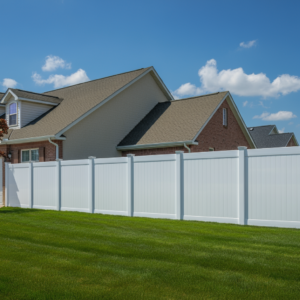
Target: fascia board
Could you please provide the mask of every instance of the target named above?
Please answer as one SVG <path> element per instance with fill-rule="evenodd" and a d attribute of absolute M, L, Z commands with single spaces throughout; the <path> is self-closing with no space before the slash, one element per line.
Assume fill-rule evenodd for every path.
<path fill-rule="evenodd" d="M 255 149 L 256 148 L 257 148 L 255 143 L 251 136 L 245 123 L 235 103 L 229 91 L 228 95 L 229 93 L 229 98 L 240 119 L 245 130 L 252 143 Z"/>
<path fill-rule="evenodd" d="M 39 103 L 42 104 L 55 106 L 59 105 L 59 103 L 47 102 L 39 100 L 35 100 L 24 98 L 19 97 L 18 99 L 21 100 L 29 102 Z"/>
<path fill-rule="evenodd" d="M 151 144 L 134 145 L 124 146 L 117 146 L 116 149 L 119 150 L 125 151 L 126 150 L 135 150 L 142 149 L 159 148 L 170 147 L 179 146 L 183 146 L 184 144 L 189 145 L 198 145 L 198 142 L 192 141 L 180 141 L 178 142 L 159 143 Z"/>
<path fill-rule="evenodd" d="M 15 98 L 13 99 L 18 100 L 18 98 L 9 88 L 3 97 L 1 101 L 1 103 L 2 103 L 6 102 L 4 101 L 8 94 L 10 94 Z"/>

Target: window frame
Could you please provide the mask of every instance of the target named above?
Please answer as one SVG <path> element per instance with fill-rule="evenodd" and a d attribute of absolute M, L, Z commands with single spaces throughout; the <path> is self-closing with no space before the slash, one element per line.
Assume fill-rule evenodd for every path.
<path fill-rule="evenodd" d="M 227 128 L 228 126 L 228 112 L 227 108 L 223 108 L 223 126 Z"/>
<path fill-rule="evenodd" d="M 35 162 L 39 162 L 39 148 L 32 148 L 28 149 L 21 149 L 21 156 L 20 154 L 21 158 L 21 163 L 26 163 Z M 31 157 L 31 151 L 34 150 L 38 150 L 38 160 L 36 161 L 32 161 L 31 159 L 32 155 Z M 27 161 L 23 162 L 23 158 L 22 153 L 24 151 L 29 151 L 29 161 Z"/>
<path fill-rule="evenodd" d="M 215 148 L 213 147 L 209 147 L 209 151 L 215 151 Z"/>
<path fill-rule="evenodd" d="M 18 126 L 18 103 L 16 102 L 12 102 L 8 104 L 8 120 L 9 126 Z M 10 107 L 15 104 L 16 106 L 16 113 L 12 114 L 10 112 Z M 13 124 L 11 124 L 10 120 L 10 116 L 14 116 L 15 115 L 16 117 L 16 122 Z"/>

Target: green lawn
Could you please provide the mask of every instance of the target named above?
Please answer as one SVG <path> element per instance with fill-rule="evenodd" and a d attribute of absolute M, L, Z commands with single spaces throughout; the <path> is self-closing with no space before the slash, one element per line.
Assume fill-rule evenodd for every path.
<path fill-rule="evenodd" d="M 243 226 L 198 222 L 119 217 L 95 214 L 35 210 L 12 208 L 0 208 L 0 299 L 140 299 L 300 299 L 300 230 Z"/>

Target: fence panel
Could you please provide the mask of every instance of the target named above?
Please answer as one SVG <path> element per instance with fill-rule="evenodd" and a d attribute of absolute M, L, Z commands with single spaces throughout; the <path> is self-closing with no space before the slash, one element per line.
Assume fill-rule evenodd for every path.
<path fill-rule="evenodd" d="M 33 163 L 33 208 L 46 209 L 56 209 L 57 185 L 57 169 L 56 171 L 57 163 L 55 162 L 43 162 L 39 163 Z"/>
<path fill-rule="evenodd" d="M 238 223 L 238 157 L 237 151 L 229 151 L 225 152 L 203 153 L 188 154 L 184 154 L 184 219 L 214 221 L 234 223 Z"/>
<path fill-rule="evenodd" d="M 14 207 L 21 207 L 28 208 L 30 205 L 30 197 L 29 193 L 30 183 L 30 169 L 28 163 L 24 164 L 6 164 L 7 168 L 7 173 L 6 187 L 8 190 L 8 205 Z M 7 185 L 8 180 L 8 187 Z"/>
<path fill-rule="evenodd" d="M 127 215 L 128 189 L 128 158 L 122 158 L 96 159 L 94 163 L 95 165 L 95 212 L 98 213 L 116 214 L 121 215 Z"/>
<path fill-rule="evenodd" d="M 175 218 L 175 155 L 169 155 L 140 156 L 134 158 L 134 203 L 133 207 L 134 211 L 134 216 L 141 216 L 171 218 Z"/>
<path fill-rule="evenodd" d="M 228 223 L 300 228 L 300 147 L 246 150 L 244 146 L 235 151 L 224 151 L 205 153 L 183 153 L 179 151 L 174 154 L 146 156 L 134 156 L 104 159 L 93 159 L 51 162 L 12 164 L 6 163 L 5 176 L 6 185 L 5 190 L 7 205 L 21 207 L 65 210 L 160 218 L 212 221 Z"/>
<path fill-rule="evenodd" d="M 268 149 L 252 150 L 248 150 L 247 164 L 248 172 L 248 224 L 256 225 L 275 226 L 300 226 L 300 152 L 294 151 L 298 148 L 279 148 L 273 152 Z"/>
<path fill-rule="evenodd" d="M 66 210 L 88 212 L 89 210 L 89 205 L 88 201 L 89 193 L 88 184 L 90 175 L 89 174 L 89 160 L 77 160 L 72 161 L 62 161 L 61 164 L 61 210 Z"/>

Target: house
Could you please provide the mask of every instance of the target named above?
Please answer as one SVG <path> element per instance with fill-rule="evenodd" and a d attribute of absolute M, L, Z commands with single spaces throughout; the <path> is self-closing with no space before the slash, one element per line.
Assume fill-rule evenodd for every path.
<path fill-rule="evenodd" d="M 299 145 L 295 136 L 294 133 L 279 133 L 278 129 L 277 129 L 276 125 L 267 125 L 265 126 L 249 127 L 248 130 L 251 136 L 255 143 L 257 148 L 267 148 L 280 147 L 299 146 Z"/>
<path fill-rule="evenodd" d="M 186 152 L 229 150 L 235 149 L 239 146 L 246 146 L 250 148 L 256 148 L 255 143 L 244 122 L 229 92 L 223 92 L 179 100 L 175 100 L 153 67 L 149 67 L 43 93 L 37 93 L 10 88 L 1 96 L 0 107 L 1 118 L 6 118 L 10 130 L 0 143 L 0 150 L 10 155 L 12 164 L 31 161 L 50 161 L 60 158 L 65 160 L 82 159 L 92 156 L 98 157 L 116 157 L 132 153 L 138 155 L 168 153 L 172 153 L 176 150 L 182 150 Z"/>

